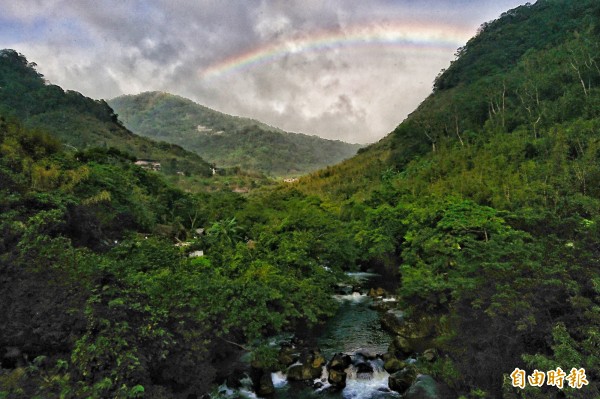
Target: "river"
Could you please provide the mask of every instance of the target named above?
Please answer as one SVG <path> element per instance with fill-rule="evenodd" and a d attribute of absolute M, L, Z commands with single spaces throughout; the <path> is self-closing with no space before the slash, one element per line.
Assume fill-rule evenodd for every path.
<path fill-rule="evenodd" d="M 383 368 L 383 360 L 374 356 L 385 353 L 391 340 L 390 335 L 381 328 L 377 311 L 372 310 L 369 306 L 373 300 L 364 292 L 373 286 L 379 286 L 381 282 L 378 275 L 366 273 L 353 273 L 349 275 L 361 282 L 363 292 L 354 292 L 347 295 L 336 295 L 335 298 L 341 303 L 335 316 L 330 319 L 318 333 L 317 344 L 323 354 L 328 361 L 337 353 L 343 353 L 351 356 L 353 364 L 346 370 L 347 374 L 346 387 L 342 390 L 332 390 L 330 385 L 327 381 L 327 371 L 324 367 L 322 376 L 309 383 L 288 381 L 283 373 L 273 373 L 272 378 L 275 388 L 274 399 L 318 398 L 327 399 L 373 399 L 400 398 L 399 394 L 388 389 L 388 379 L 389 375 Z M 228 396 L 233 397 L 237 396 L 257 398 L 250 388 L 242 389 L 236 392 L 228 391 Z M 373 369 L 372 373 L 360 373 L 356 366 L 359 363 L 367 363 Z M 247 386 L 251 385 L 249 380 Z"/>

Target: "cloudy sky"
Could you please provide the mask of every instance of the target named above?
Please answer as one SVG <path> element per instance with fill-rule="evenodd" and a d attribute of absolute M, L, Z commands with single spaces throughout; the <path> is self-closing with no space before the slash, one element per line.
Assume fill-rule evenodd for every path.
<path fill-rule="evenodd" d="M 481 23 L 497 18 L 503 12 L 526 2 L 517 0 L 153 0 L 0 0 L 0 48 L 13 48 L 38 65 L 38 70 L 51 82 L 94 98 L 109 99 L 122 94 L 135 94 L 145 91 L 160 90 L 183 96 L 222 112 L 254 118 L 286 130 L 353 142 L 367 143 L 376 141 L 392 130 L 430 93 L 435 76 L 453 60 L 455 51 L 474 35 Z"/>

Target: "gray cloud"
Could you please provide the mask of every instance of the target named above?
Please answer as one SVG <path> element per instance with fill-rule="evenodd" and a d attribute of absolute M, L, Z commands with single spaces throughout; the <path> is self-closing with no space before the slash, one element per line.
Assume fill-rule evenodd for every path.
<path fill-rule="evenodd" d="M 93 0 L 0 0 L 3 19 L 12 23 L 0 31 L 0 46 L 14 48 L 39 65 L 39 70 L 52 82 L 95 98 L 105 98 L 151 90 L 163 90 L 188 97 L 200 103 L 227 113 L 252 117 L 287 130 L 356 142 L 373 142 L 387 134 L 430 93 L 434 76 L 452 60 L 455 48 L 438 49 L 387 44 L 368 45 L 357 40 L 343 45 L 343 37 L 355 39 L 366 34 L 384 35 L 390 28 L 409 37 L 431 40 L 441 37 L 457 37 L 456 47 L 463 44 L 481 23 L 497 17 L 504 11 L 525 2 L 520 0 L 446 0 L 442 1 L 380 0 L 343 0 L 290 2 L 283 0 L 206 0 L 192 1 L 174 0 L 132 1 L 108 0 L 100 2 Z M 238 57 L 244 54 L 259 54 L 265 48 L 263 62 L 223 70 L 228 72 L 205 78 L 204 71 L 228 67 L 227 60 L 252 61 Z M 268 52 L 278 45 L 296 49 L 287 53 Z M 318 42 L 314 38 L 328 38 L 327 32 L 336 34 L 335 40 Z"/>

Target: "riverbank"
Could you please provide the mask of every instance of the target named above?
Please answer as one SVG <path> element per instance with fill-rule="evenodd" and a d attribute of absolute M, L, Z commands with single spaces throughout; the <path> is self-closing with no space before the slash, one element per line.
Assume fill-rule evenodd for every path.
<path fill-rule="evenodd" d="M 276 399 L 305 398 L 347 398 L 351 399 L 392 398 L 402 397 L 398 390 L 418 398 L 410 389 L 419 394 L 428 393 L 422 398 L 439 398 L 436 385 L 431 377 L 420 375 L 415 365 L 417 361 L 416 356 L 399 351 L 396 338 L 383 321 L 392 312 L 401 318 L 401 312 L 396 307 L 395 298 L 381 287 L 382 276 L 372 273 L 350 273 L 352 284 L 340 286 L 335 298 L 340 304 L 337 313 L 320 328 L 299 331 L 294 337 L 282 337 L 278 342 L 275 338 L 271 343 L 273 348 L 278 350 L 277 358 L 278 368 L 262 367 L 256 363 L 249 364 L 249 369 L 244 372 L 237 371 L 235 378 L 228 378 L 212 397 L 239 398 L 269 397 Z"/>

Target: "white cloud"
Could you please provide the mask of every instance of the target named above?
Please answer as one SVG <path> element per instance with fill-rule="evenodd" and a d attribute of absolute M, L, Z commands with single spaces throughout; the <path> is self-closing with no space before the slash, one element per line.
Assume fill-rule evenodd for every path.
<path fill-rule="evenodd" d="M 369 2 L 358 0 L 304 1 L 264 0 L 260 1 L 232 0 L 225 2 L 214 0 L 187 1 L 179 0 L 130 1 L 0 0 L 4 20 L 12 21 L 11 27 L 0 31 L 0 45 L 17 49 L 38 64 L 39 71 L 54 83 L 95 98 L 105 98 L 151 90 L 163 90 L 188 97 L 200 103 L 227 113 L 252 117 L 287 130 L 356 142 L 373 142 L 388 133 L 430 93 L 434 76 L 452 60 L 455 47 L 425 47 L 442 36 L 466 41 L 482 22 L 497 17 L 502 11 L 520 4 L 521 0 L 448 0 L 442 1 L 376 0 Z M 201 73 L 211 67 L 227 72 L 205 81 Z M 393 41 L 402 35 L 417 40 L 414 47 Z M 361 36 L 380 36 L 390 42 L 360 42 Z"/>

